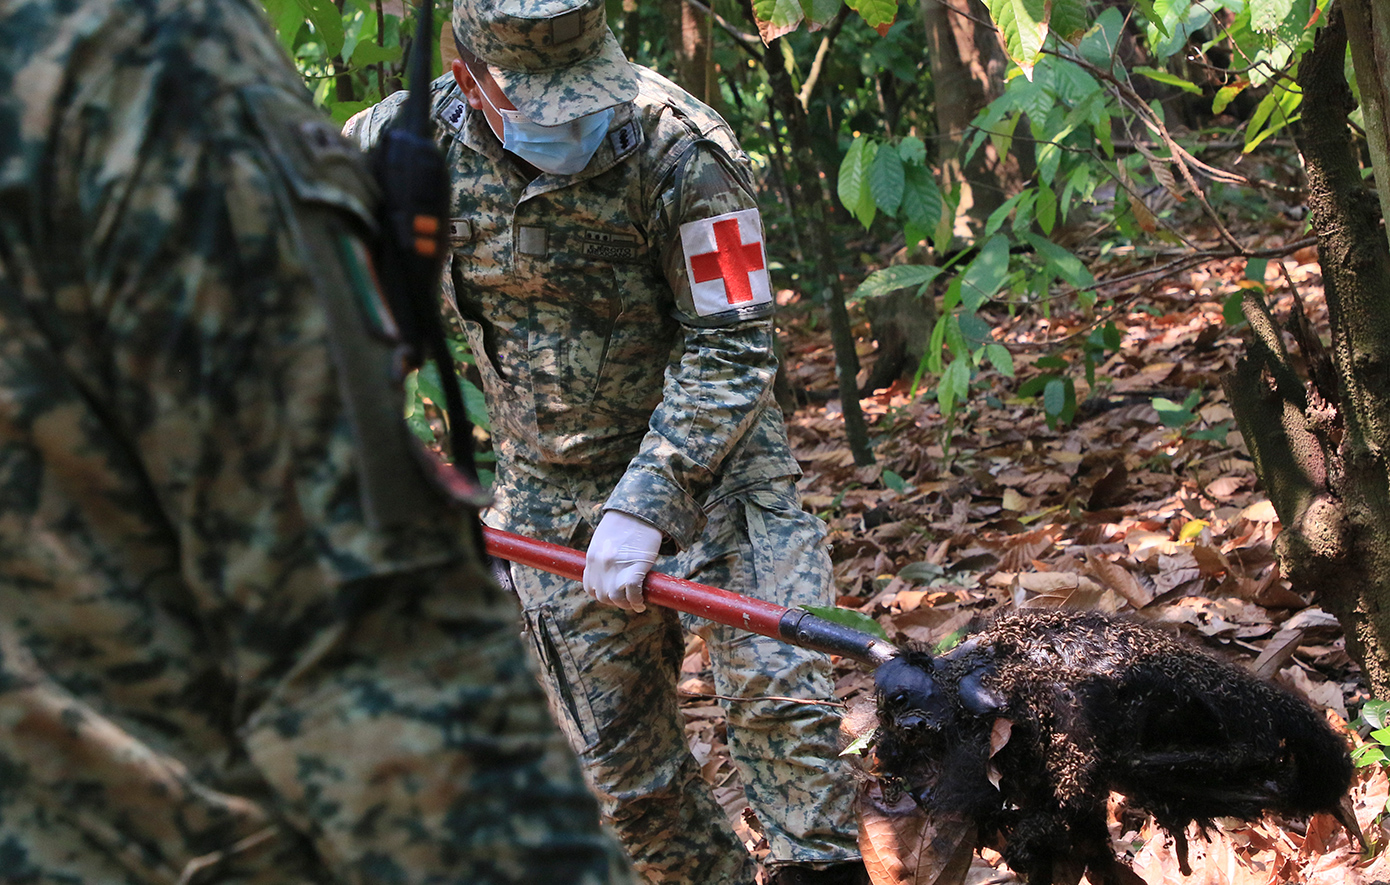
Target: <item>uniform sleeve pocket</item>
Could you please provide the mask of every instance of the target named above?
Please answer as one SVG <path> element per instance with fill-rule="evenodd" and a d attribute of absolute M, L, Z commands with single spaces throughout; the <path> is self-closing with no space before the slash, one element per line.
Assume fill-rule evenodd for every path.
<path fill-rule="evenodd" d="M 270 145 L 275 161 L 297 199 L 343 210 L 355 216 L 369 229 L 375 228 L 374 206 L 378 203 L 378 191 L 359 150 L 336 130 L 331 121 L 300 99 L 274 87 L 257 85 L 244 88 L 239 94 L 250 117 Z"/>

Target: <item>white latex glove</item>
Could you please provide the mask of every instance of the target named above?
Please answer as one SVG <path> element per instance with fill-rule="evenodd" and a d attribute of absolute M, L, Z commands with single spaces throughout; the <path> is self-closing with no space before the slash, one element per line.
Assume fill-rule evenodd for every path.
<path fill-rule="evenodd" d="M 583 583 L 585 591 L 597 601 L 635 612 L 643 612 L 645 608 L 642 585 L 646 575 L 656 561 L 663 536 L 660 530 L 637 518 L 616 510 L 610 510 L 604 513 L 587 549 Z"/>

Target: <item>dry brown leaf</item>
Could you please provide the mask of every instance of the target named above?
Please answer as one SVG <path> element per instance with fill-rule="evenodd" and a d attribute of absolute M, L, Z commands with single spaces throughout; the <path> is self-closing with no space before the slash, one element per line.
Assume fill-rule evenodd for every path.
<path fill-rule="evenodd" d="M 1207 495 L 1220 500 L 1226 500 L 1233 497 L 1249 483 L 1247 477 L 1241 476 L 1223 476 L 1207 484 L 1205 490 Z"/>
<path fill-rule="evenodd" d="M 1158 229 L 1157 220 L 1152 211 L 1146 204 L 1123 163 L 1119 163 L 1116 168 L 1118 178 L 1124 186 L 1130 207 L 1136 222 L 1143 231 L 1154 234 Z"/>
<path fill-rule="evenodd" d="M 861 784 L 857 796 L 860 848 L 873 885 L 960 885 L 970 869 L 976 845 L 975 826 L 967 821 L 942 816 L 932 819 L 907 795 L 886 798 L 878 781 L 869 780 Z"/>
<path fill-rule="evenodd" d="M 1328 681 L 1316 682 L 1299 666 L 1289 666 L 1280 671 L 1280 675 L 1284 681 L 1316 707 L 1333 711 L 1344 720 L 1349 719 L 1340 685 Z"/>
<path fill-rule="evenodd" d="M 1372 765 L 1357 770 L 1351 794 L 1356 819 L 1363 832 L 1371 836 L 1375 819 L 1385 812 L 1387 801 L 1390 801 L 1390 780 L 1383 765 Z"/>
<path fill-rule="evenodd" d="M 1135 609 L 1142 609 L 1156 598 L 1153 589 L 1140 582 L 1131 571 L 1119 563 L 1097 557 L 1088 557 L 1086 561 L 1087 573 L 1105 586 L 1119 594 Z"/>
<path fill-rule="evenodd" d="M 1241 518 L 1256 522 L 1278 522 L 1278 517 L 1271 502 L 1267 500 L 1263 500 L 1254 503 L 1243 509 L 1240 514 Z"/>
<path fill-rule="evenodd" d="M 1017 535 L 1008 536 L 1000 545 L 1000 568 L 1004 571 L 1018 572 L 1028 567 L 1034 560 L 1052 547 L 1055 539 L 1052 527 L 1045 527 Z"/>
<path fill-rule="evenodd" d="M 1020 513 L 1026 512 L 1032 505 L 1032 499 L 1021 494 L 1012 488 L 1006 488 L 1003 493 L 1001 505 L 1004 510 Z"/>
<path fill-rule="evenodd" d="M 1010 738 L 1012 730 L 1012 721 L 1006 718 L 1001 717 L 996 719 L 992 725 L 990 739 L 990 758 L 992 758 L 1006 746 Z"/>
<path fill-rule="evenodd" d="M 1291 629 L 1285 627 L 1266 643 L 1259 656 L 1251 667 L 1252 672 L 1261 679 L 1272 679 L 1277 672 L 1284 667 L 1303 641 L 1305 630 L 1297 628 Z"/>
<path fill-rule="evenodd" d="M 1089 578 L 1070 572 L 1030 572 L 1015 576 L 1011 593 L 1015 606 L 1021 608 L 1064 608 L 1114 613 L 1124 605 L 1119 596 Z"/>

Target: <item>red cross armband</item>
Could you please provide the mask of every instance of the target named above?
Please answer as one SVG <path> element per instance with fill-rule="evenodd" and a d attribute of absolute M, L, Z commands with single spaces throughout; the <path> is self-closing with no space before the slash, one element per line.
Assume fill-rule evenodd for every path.
<path fill-rule="evenodd" d="M 767 314 L 773 301 L 764 247 L 760 216 L 756 207 L 681 224 L 679 231 L 695 312 L 701 318 L 726 318 L 730 320 Z"/>

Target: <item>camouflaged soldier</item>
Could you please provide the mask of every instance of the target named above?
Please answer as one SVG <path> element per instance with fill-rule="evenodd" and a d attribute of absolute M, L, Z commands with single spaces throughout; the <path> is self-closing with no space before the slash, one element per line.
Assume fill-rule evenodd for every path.
<path fill-rule="evenodd" d="M 81 885 L 132 883 L 595 883 L 632 881 L 619 848 L 599 830 L 598 810 L 532 676 L 516 634 L 516 604 L 484 578 L 464 519 L 429 479 L 403 423 L 392 327 L 372 281 L 367 255 L 376 195 L 358 154 L 316 110 L 251 0 L 0 0 L 0 882 Z"/>
<path fill-rule="evenodd" d="M 500 457 L 493 525 L 588 551 L 584 586 L 518 566 L 512 572 L 552 704 L 638 871 L 651 882 L 752 883 L 756 869 L 707 788 L 686 745 L 675 687 L 684 644 L 677 615 L 642 606 L 640 581 L 663 551 L 661 569 L 791 606 L 830 603 L 830 569 L 821 523 L 801 509 L 794 484 L 798 473 L 773 396 L 772 298 L 749 166 L 725 122 L 674 84 L 625 60 L 606 24 L 602 0 L 485 0 L 454 3 L 453 33 L 463 60 L 435 84 L 433 106 L 453 183 L 452 268 L 446 276 L 479 363 Z M 831 697 L 828 659 L 758 636 L 688 619 L 708 640 L 719 694 L 741 698 L 728 706 L 730 749 L 769 842 L 774 882 L 865 882 L 852 811 L 852 780 L 837 758 L 836 717 L 827 706 L 767 700 L 770 696 Z M 345 130 L 369 147 L 399 114 L 399 94 L 350 120 Z"/>

